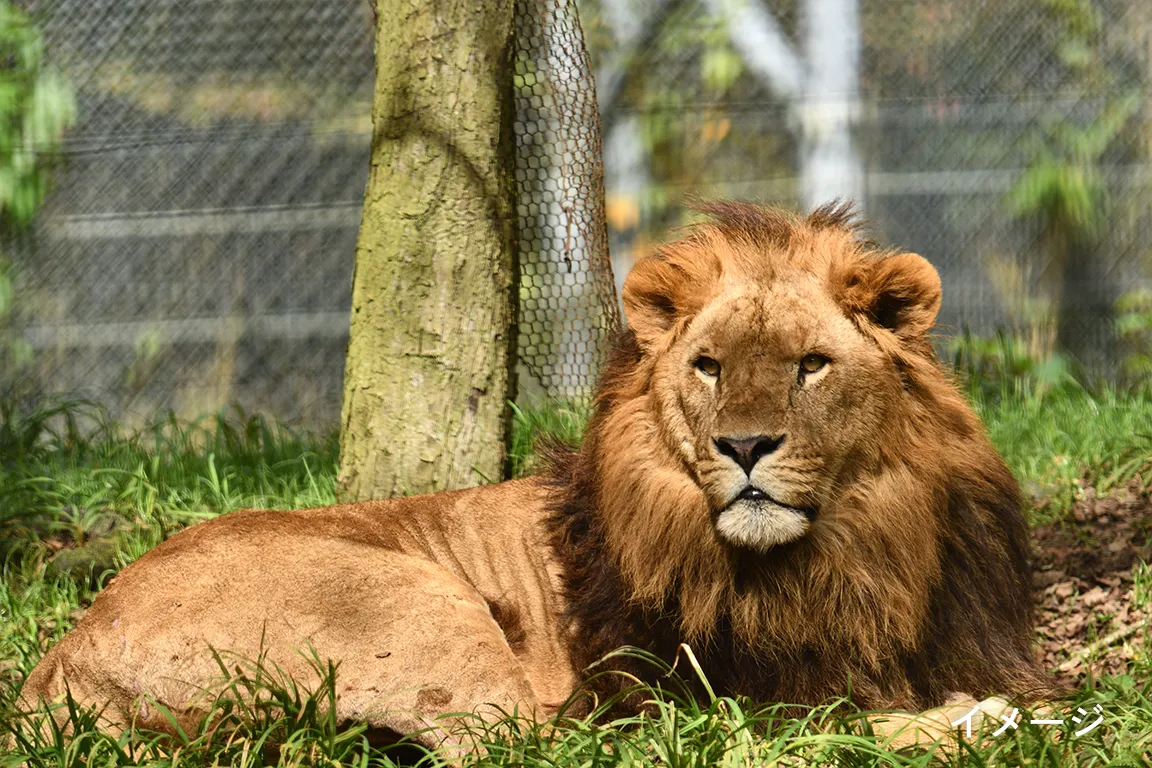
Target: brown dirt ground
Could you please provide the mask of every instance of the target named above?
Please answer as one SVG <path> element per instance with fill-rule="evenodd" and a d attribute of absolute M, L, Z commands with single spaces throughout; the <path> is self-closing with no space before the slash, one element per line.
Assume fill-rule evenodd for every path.
<path fill-rule="evenodd" d="M 1089 675 L 1124 674 L 1148 629 L 1147 623 L 1152 611 L 1140 609 L 1133 601 L 1133 568 L 1141 560 L 1152 561 L 1152 490 L 1142 489 L 1138 480 L 1118 491 L 1099 498 L 1092 487 L 1083 485 L 1069 513 L 1058 522 L 1033 528 L 1035 593 L 1037 609 L 1038 653 L 1044 665 L 1055 673 L 1058 683 L 1077 687 Z M 1108 643 L 1103 640 L 1118 632 Z"/>

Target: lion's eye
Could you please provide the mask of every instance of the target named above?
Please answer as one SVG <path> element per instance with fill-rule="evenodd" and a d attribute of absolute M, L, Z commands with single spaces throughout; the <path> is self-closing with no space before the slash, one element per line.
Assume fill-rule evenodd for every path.
<path fill-rule="evenodd" d="M 815 373 L 822 369 L 828 362 L 828 359 L 819 354 L 809 354 L 800 360 L 800 368 L 802 373 L 809 374 Z"/>
<path fill-rule="evenodd" d="M 720 372 L 720 365 L 715 359 L 705 356 L 701 356 L 696 360 L 694 364 L 697 369 L 704 374 L 711 377 L 717 377 Z"/>

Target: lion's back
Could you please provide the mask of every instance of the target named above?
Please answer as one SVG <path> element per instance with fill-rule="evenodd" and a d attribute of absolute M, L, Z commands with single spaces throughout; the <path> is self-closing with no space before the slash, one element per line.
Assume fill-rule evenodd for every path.
<path fill-rule="evenodd" d="M 484 695 L 486 680 L 456 678 L 458 662 L 460 637 L 492 638 L 465 652 L 490 658 L 486 666 L 524 677 L 493 615 L 493 595 L 524 593 L 524 584 L 547 584 L 547 562 L 533 561 L 537 535 L 533 522 L 542 513 L 540 488 L 536 483 L 518 482 L 453 493 L 289 512 L 261 510 L 235 512 L 187 529 L 137 560 L 110 583 L 70 634 L 50 650 L 24 686 L 25 702 L 59 698 L 66 683 L 76 696 L 126 718 L 144 694 L 181 711 L 226 670 L 263 658 L 301 681 L 316 677 L 303 650 L 311 646 L 321 658 L 337 660 L 348 673 L 351 702 L 368 679 L 381 691 L 412 688 L 411 671 L 426 667 L 428 677 L 469 700 Z M 530 617 L 534 625 L 555 625 L 555 614 Z M 528 622 L 527 609 L 514 605 L 506 610 Z M 537 655 L 547 644 L 536 631 Z M 490 563 L 501 563 L 503 573 L 496 573 Z"/>

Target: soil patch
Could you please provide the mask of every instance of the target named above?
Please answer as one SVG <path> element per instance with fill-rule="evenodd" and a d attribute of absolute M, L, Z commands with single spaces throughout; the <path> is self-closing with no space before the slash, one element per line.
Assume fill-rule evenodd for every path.
<path fill-rule="evenodd" d="M 1059 683 L 1078 687 L 1087 675 L 1124 674 L 1146 634 L 1151 605 L 1142 608 L 1134 602 L 1133 569 L 1142 561 L 1152 561 L 1152 495 L 1135 481 L 1121 491 L 1100 498 L 1091 486 L 1083 487 L 1079 497 L 1062 521 L 1035 527 L 1032 533 L 1034 548 L 1034 580 L 1037 608 L 1038 653 L 1044 665 L 1054 672 Z"/>

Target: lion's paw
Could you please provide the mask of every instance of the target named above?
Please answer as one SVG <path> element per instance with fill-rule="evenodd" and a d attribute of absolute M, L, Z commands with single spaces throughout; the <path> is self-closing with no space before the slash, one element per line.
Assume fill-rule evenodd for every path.
<path fill-rule="evenodd" d="M 918 746 L 947 745 L 954 742 L 954 738 L 965 739 L 975 739 L 981 734 L 996 729 L 1002 723 L 1004 715 L 1012 710 L 1007 700 L 997 697 L 990 697 L 978 702 L 967 694 L 953 693 L 948 696 L 943 706 L 919 713 L 897 712 L 872 714 L 868 718 L 874 732 L 888 748 L 900 748 Z"/>

